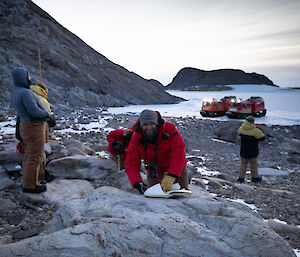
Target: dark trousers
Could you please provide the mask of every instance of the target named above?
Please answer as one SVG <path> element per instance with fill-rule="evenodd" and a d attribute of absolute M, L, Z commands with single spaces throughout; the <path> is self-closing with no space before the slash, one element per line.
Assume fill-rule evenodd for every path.
<path fill-rule="evenodd" d="M 179 183 L 180 187 L 182 188 L 189 189 L 189 185 L 188 172 L 187 168 L 185 167 L 186 168 L 182 171 L 180 176 L 176 179 L 174 183 Z M 156 178 L 154 178 L 150 177 L 150 174 L 147 174 L 147 179 L 149 187 L 150 187 L 158 183 L 160 183 L 163 177 L 164 173 L 162 175 Z"/>
<path fill-rule="evenodd" d="M 35 189 L 36 185 L 40 185 L 39 180 L 45 180 L 45 169 L 46 157 L 44 149 L 45 137 L 45 133 L 46 123 L 40 123 L 20 122 L 20 132 L 22 139 L 25 153 L 22 165 L 23 177 L 23 187 L 29 189 Z"/>

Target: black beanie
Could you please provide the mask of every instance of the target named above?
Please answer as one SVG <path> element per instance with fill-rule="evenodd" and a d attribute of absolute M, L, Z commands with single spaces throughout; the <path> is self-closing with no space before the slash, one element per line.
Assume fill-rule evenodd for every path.
<path fill-rule="evenodd" d="M 140 126 L 142 126 L 147 123 L 153 123 L 157 125 L 158 125 L 158 116 L 156 112 L 148 109 L 146 109 L 142 111 L 139 118 Z"/>

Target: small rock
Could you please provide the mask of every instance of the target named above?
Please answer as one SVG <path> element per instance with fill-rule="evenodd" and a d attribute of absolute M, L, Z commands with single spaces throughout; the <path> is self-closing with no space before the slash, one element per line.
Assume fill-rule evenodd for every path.
<path fill-rule="evenodd" d="M 13 187 L 15 184 L 15 182 L 11 179 L 10 179 L 7 177 L 2 177 L 0 180 L 0 191 L 4 190 L 5 189 Z"/>
<path fill-rule="evenodd" d="M 262 167 L 264 168 L 259 168 L 258 171 L 259 174 L 265 176 L 277 176 L 284 177 L 288 176 L 288 172 L 275 169 L 266 167 Z"/>
<path fill-rule="evenodd" d="M 9 216 L 7 217 L 7 221 L 9 224 L 16 225 L 20 224 L 24 217 L 23 215 L 15 215 L 13 216 Z"/>
<path fill-rule="evenodd" d="M 15 209 L 16 208 L 16 204 L 12 202 L 12 201 L 8 199 L 0 198 L 0 216 L 7 212 L 8 211 L 12 209 Z"/>
<path fill-rule="evenodd" d="M 10 235 L 6 235 L 4 236 L 0 236 L 0 245 L 8 244 L 13 243 L 13 237 Z"/>
<path fill-rule="evenodd" d="M 36 229 L 30 229 L 25 231 L 23 230 L 18 231 L 13 234 L 13 238 L 16 240 L 19 240 L 30 237 L 35 236 L 39 233 L 38 232 Z"/>
<path fill-rule="evenodd" d="M 23 229 L 21 230 L 28 230 L 29 228 L 29 226 L 27 222 L 23 221 L 22 224 L 21 228 Z"/>
<path fill-rule="evenodd" d="M 254 189 L 253 187 L 245 184 L 240 184 L 238 183 L 233 186 L 234 187 L 244 192 L 248 193 L 252 193 Z"/>

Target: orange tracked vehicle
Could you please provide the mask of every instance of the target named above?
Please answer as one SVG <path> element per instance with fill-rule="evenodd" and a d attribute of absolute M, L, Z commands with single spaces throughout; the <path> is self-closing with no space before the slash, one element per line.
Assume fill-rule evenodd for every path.
<path fill-rule="evenodd" d="M 224 116 L 226 112 L 225 108 L 224 107 L 224 102 L 221 100 L 217 100 L 214 98 L 210 99 L 204 99 L 202 105 L 202 107 L 200 113 L 203 117 L 213 117 Z"/>
<path fill-rule="evenodd" d="M 237 99 L 236 96 L 226 96 L 221 99 L 221 100 L 223 103 L 225 111 L 228 111 L 229 110 L 231 101 L 235 101 Z"/>

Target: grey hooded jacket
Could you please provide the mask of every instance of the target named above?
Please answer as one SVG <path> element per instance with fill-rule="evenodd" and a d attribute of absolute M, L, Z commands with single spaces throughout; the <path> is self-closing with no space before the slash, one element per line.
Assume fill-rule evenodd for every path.
<path fill-rule="evenodd" d="M 20 118 L 20 122 L 34 122 L 32 123 L 42 122 L 46 121 L 50 114 L 37 95 L 29 89 L 30 84 L 29 77 L 27 70 L 20 68 L 14 68 L 12 71 L 12 76 L 14 83 L 14 88 L 11 93 L 11 97 L 10 99 L 12 106 L 16 109 L 17 113 Z"/>

